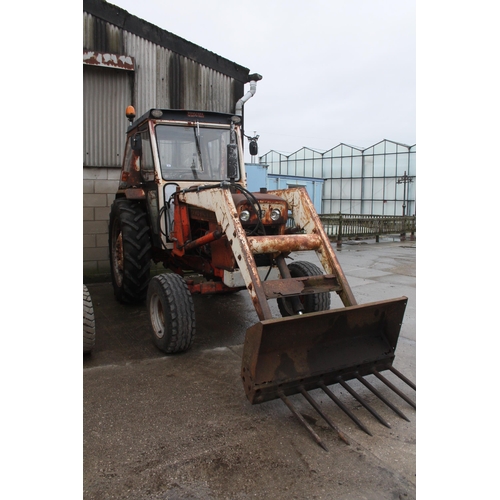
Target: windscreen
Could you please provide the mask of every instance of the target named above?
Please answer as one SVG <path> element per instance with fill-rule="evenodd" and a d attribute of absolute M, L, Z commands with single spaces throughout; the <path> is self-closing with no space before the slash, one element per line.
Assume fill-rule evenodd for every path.
<path fill-rule="evenodd" d="M 230 129 L 208 128 L 198 124 L 187 126 L 158 124 L 155 129 L 162 176 L 166 180 L 218 181 L 227 180 L 227 145 L 230 141 Z"/>

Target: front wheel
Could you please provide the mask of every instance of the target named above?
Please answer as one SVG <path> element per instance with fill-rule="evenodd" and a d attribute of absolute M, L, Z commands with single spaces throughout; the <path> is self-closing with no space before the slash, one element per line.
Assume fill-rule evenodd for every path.
<path fill-rule="evenodd" d="M 304 307 L 304 313 L 308 313 L 322 311 L 330 309 L 330 292 L 323 292 L 321 293 L 304 295 L 299 297 Z M 288 267 L 292 278 L 300 277 L 317 276 L 324 274 L 319 267 L 309 262 L 303 261 L 298 261 L 291 263 Z M 276 299 L 282 317 L 294 316 L 295 313 L 290 299 L 285 298 Z"/>
<path fill-rule="evenodd" d="M 195 333 L 195 316 L 194 305 L 190 291 L 184 279 L 180 275 L 170 273 L 154 276 L 149 285 L 147 295 L 147 302 L 151 323 L 154 344 L 165 353 L 170 354 L 186 351 L 191 347 Z"/>

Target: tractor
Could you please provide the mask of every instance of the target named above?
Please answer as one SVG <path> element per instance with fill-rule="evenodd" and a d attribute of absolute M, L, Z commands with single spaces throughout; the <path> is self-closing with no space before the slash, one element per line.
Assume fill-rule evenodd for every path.
<path fill-rule="evenodd" d="M 172 354 L 188 350 L 195 339 L 196 319 L 192 294 L 221 294 L 247 290 L 260 321 L 247 330 L 243 348 L 241 376 L 246 397 L 253 405 L 280 397 L 321 446 L 326 447 L 290 401 L 289 395 L 302 393 L 331 426 L 335 427 L 308 392 L 321 387 L 330 397 L 335 397 L 327 386 L 339 383 L 353 391 L 346 382 L 353 379 L 364 381 L 367 375 L 374 374 L 400 393 L 380 372 L 390 370 L 414 389 L 414 384 L 392 366 L 407 301 L 405 297 L 358 305 L 307 191 L 302 187 L 269 191 L 264 186 L 258 193 L 247 190 L 243 145 L 243 104 L 254 95 L 260 75 L 250 76 L 250 91 L 237 102 L 234 114 L 197 110 L 151 109 L 137 119 L 132 105 L 125 110 L 129 122 L 124 159 L 118 189 L 111 209 L 109 225 L 109 252 L 114 295 L 122 303 L 146 302 L 150 317 L 153 342 L 163 353 Z M 307 261 L 286 262 L 292 252 L 315 251 L 323 268 Z M 339 295 L 344 307 L 331 310 L 331 292 Z M 274 319 L 268 300 L 277 300 L 281 317 Z M 163 265 L 167 272 L 151 276 L 152 262 Z M 256 154 L 256 145 L 253 141 L 251 154 Z M 201 279 L 191 279 L 194 272 Z"/>

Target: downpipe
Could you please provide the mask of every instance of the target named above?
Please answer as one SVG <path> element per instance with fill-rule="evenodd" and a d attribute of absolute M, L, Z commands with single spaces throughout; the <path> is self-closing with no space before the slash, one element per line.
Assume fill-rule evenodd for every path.
<path fill-rule="evenodd" d="M 255 95 L 257 86 L 257 81 L 260 81 L 262 78 L 262 76 L 256 73 L 255 74 L 249 75 L 249 79 L 250 87 L 249 91 L 236 103 L 235 111 L 235 115 L 242 116 L 243 106 L 249 99 Z"/>

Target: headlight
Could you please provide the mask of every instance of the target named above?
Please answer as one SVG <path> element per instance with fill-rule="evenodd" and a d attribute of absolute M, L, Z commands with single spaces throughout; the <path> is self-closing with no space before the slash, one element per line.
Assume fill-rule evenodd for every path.
<path fill-rule="evenodd" d="M 276 221 L 281 217 L 281 211 L 278 209 L 273 209 L 271 212 L 270 216 L 271 220 Z"/>
<path fill-rule="evenodd" d="M 240 214 L 240 220 L 243 222 L 247 222 L 250 218 L 250 212 L 247 210 L 242 210 Z"/>

